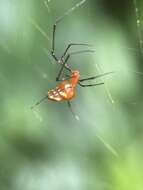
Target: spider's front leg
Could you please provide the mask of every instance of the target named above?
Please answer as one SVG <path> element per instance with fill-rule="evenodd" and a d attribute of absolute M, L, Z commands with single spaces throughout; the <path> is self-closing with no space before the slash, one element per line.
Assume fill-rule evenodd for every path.
<path fill-rule="evenodd" d="M 61 58 L 65 57 L 65 56 L 69 50 L 72 46 L 80 46 L 93 47 L 92 45 L 84 43 L 72 43 L 68 44 L 68 45 L 63 54 L 61 57 Z"/>
<path fill-rule="evenodd" d="M 62 72 L 64 68 L 71 72 L 72 71 L 68 65 L 67 64 L 68 59 L 69 61 L 70 56 L 83 53 L 94 53 L 95 51 L 96 50 L 87 49 L 85 50 L 75 51 L 67 54 L 68 49 L 72 46 L 70 45 L 89 45 L 87 44 L 69 44 L 65 52 L 67 53 L 63 54 L 65 56 L 61 56 L 61 59 L 57 61 L 61 64 L 62 64 L 62 65 L 56 79 L 56 81 L 60 81 L 59 80 L 62 74 Z"/>
<path fill-rule="evenodd" d="M 55 38 L 56 34 L 57 20 L 53 26 L 52 39 L 52 46 L 51 53 L 52 57 L 56 60 L 54 61 L 58 61 L 58 59 L 56 55 L 55 54 Z"/>

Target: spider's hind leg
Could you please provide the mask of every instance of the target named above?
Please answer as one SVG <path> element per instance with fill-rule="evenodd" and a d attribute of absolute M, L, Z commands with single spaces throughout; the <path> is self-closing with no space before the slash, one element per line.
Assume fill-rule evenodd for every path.
<path fill-rule="evenodd" d="M 67 104 L 68 102 L 68 106 L 72 114 L 76 120 L 79 120 L 79 116 L 75 114 L 72 108 L 71 103 L 68 99 Z"/>
<path fill-rule="evenodd" d="M 99 85 L 103 85 L 104 83 L 104 82 L 92 84 L 83 84 L 80 82 L 77 83 L 82 87 L 90 87 Z"/>
<path fill-rule="evenodd" d="M 94 76 L 86 78 L 80 79 L 79 82 L 88 81 L 88 80 L 92 80 L 103 77 L 103 76 L 113 74 L 111 73 L 116 73 L 112 71 L 110 72 L 108 72 Z"/>
<path fill-rule="evenodd" d="M 100 78 L 106 75 L 108 75 L 113 73 L 115 72 L 108 72 L 106 73 L 105 73 L 94 76 L 86 78 L 80 79 L 78 83 L 81 87 L 88 87 L 100 85 L 104 84 L 104 82 L 97 83 L 93 84 L 82 84 L 82 82 L 86 81 L 90 81 L 95 79 Z"/>

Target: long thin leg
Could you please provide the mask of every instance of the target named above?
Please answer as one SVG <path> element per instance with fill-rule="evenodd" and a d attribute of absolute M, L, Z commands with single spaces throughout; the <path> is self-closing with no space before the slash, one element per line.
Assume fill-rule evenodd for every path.
<path fill-rule="evenodd" d="M 96 51 L 94 50 L 89 50 L 91 49 L 87 50 L 84 50 L 72 52 L 68 54 L 64 62 L 62 58 L 62 65 L 60 70 L 57 76 L 56 81 L 60 81 L 60 78 L 62 74 L 63 69 L 65 68 L 69 71 L 71 72 L 71 70 L 66 64 L 71 55 L 74 55 L 82 53 L 87 53 L 85 52 L 92 53 Z"/>
<path fill-rule="evenodd" d="M 104 82 L 93 84 L 83 84 L 79 82 L 77 83 L 82 87 L 90 87 L 99 85 L 103 85 L 104 83 Z"/>
<path fill-rule="evenodd" d="M 69 55 L 74 55 L 84 53 L 94 53 L 96 51 L 91 49 L 90 49 L 86 49 L 84 50 L 74 51 L 69 53 Z"/>
<path fill-rule="evenodd" d="M 94 53 L 95 51 L 96 50 L 88 49 L 87 50 L 83 50 L 71 52 L 67 55 L 66 60 L 65 58 L 66 62 L 68 61 L 67 60 L 71 57 L 69 56 L 74 55 L 84 53 Z M 62 71 L 65 66 L 65 69 L 69 70 L 70 71 L 71 71 L 68 65 L 63 63 L 65 62 L 62 57 L 61 60 L 61 64 L 64 64 L 63 68 L 61 68 Z"/>
<path fill-rule="evenodd" d="M 75 6 L 66 11 L 62 16 L 58 18 L 53 26 L 52 41 L 52 45 L 51 54 L 56 61 L 58 61 L 58 59 L 55 54 L 55 45 L 56 31 L 57 24 L 63 20 L 64 18 L 65 17 L 75 10 L 77 8 L 83 4 L 86 0 L 81 0 L 79 3 L 75 4 Z"/>
<path fill-rule="evenodd" d="M 66 63 L 68 60 L 70 56 L 71 55 L 68 55 L 65 60 L 62 64 L 62 65 L 58 74 L 56 78 L 56 81 L 59 81 L 61 77 L 63 70 L 65 67 Z M 71 69 L 69 68 L 68 69 L 71 73 Z"/>
<path fill-rule="evenodd" d="M 68 101 L 67 100 L 68 106 L 72 114 L 76 120 L 79 120 L 79 118 L 74 112 L 72 108 L 71 103 L 72 102 Z"/>
<path fill-rule="evenodd" d="M 66 55 L 69 49 L 73 46 L 81 46 L 94 47 L 92 45 L 84 43 L 70 43 L 65 50 L 62 56 L 60 57 L 62 58 Z"/>
<path fill-rule="evenodd" d="M 53 26 L 53 30 L 52 43 L 52 47 L 51 54 L 56 61 L 58 61 L 58 59 L 55 54 L 55 36 L 56 32 L 57 20 Z"/>
<path fill-rule="evenodd" d="M 78 80 L 81 82 L 85 81 L 90 80 L 96 79 L 106 75 L 108 75 L 112 73 L 115 73 L 113 72 L 109 72 L 105 73 L 95 76 L 82 79 Z"/>
<path fill-rule="evenodd" d="M 42 99 L 35 103 L 35 105 L 31 106 L 31 109 L 35 108 L 37 105 L 41 104 L 41 102 L 42 102 L 49 97 L 47 96 L 43 97 Z"/>
<path fill-rule="evenodd" d="M 66 64 L 71 55 L 74 55 L 82 53 L 87 53 L 85 52 L 90 53 L 94 53 L 95 51 L 96 50 L 92 50 L 88 49 L 90 50 L 84 50 L 72 52 L 68 54 L 64 62 L 62 58 L 62 66 L 60 70 L 56 79 L 56 81 L 59 81 L 63 70 L 65 68 L 69 71 L 71 72 L 71 70 L 68 66 L 68 69 Z"/>

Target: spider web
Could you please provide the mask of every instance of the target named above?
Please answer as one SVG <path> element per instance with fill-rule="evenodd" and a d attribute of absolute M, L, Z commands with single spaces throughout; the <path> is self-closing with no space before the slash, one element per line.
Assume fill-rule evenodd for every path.
<path fill-rule="evenodd" d="M 122 49 L 127 49 L 128 51 L 135 52 L 139 53 L 140 50 L 141 55 L 143 55 L 143 44 L 141 28 L 141 22 L 140 11 L 138 7 L 138 3 L 137 0 L 133 0 L 134 13 L 136 22 L 136 28 L 138 39 L 139 46 L 139 52 L 138 50 L 138 49 L 129 47 L 119 47 Z M 44 38 L 50 42 L 51 42 L 50 38 L 47 33 L 47 32 L 43 30 L 37 22 L 32 18 L 29 19 L 31 20 L 29 20 L 34 27 L 39 31 Z M 112 93 L 105 80 L 103 78 L 103 80 L 105 83 L 104 87 L 108 98 L 112 105 L 117 103 L 115 102 L 114 97 L 112 94 Z M 71 14 L 74 10 L 80 6 L 85 3 L 85 0 L 81 1 L 71 8 L 60 17 L 59 16 L 59 21 L 63 16 L 67 15 L 67 16 Z M 46 8 L 48 13 L 51 13 L 50 3 L 52 3 L 52 1 L 44 1 L 43 4 L 44 4 Z M 114 155 L 119 155 L 113 147 L 110 148 L 108 147 L 110 146 L 109 143 L 104 141 L 104 144 L 106 144 L 106 148 L 109 148 L 109 150 L 109 151 L 114 152 Z M 104 70 L 102 65 L 96 64 L 96 66 L 98 73 L 104 73 Z M 50 59 L 50 63 L 52 63 L 52 60 L 48 57 L 50 57 L 50 50 L 44 47 L 43 48 L 43 52 L 47 54 L 49 61 Z M 126 69 L 130 72 L 139 75 L 143 75 L 143 73 L 142 72 L 130 69 Z M 42 77 L 46 79 L 47 74 L 43 72 L 42 75 Z M 36 113 L 36 118 L 40 118 L 42 117 L 37 115 L 40 113 L 36 112 L 34 112 Z M 102 138 L 100 137 L 99 139 L 101 140 Z M 120 69 L 119 71 L 116 72 L 120 72 Z M 99 137 L 99 135 L 96 136 Z M 110 150 L 112 149 L 113 151 Z M 42 120 L 41 118 L 40 120 Z M 96 50 L 96 47 L 95 48 Z M 40 71 L 40 68 L 39 69 Z"/>
<path fill-rule="evenodd" d="M 84 75 L 92 73 L 100 74 L 112 69 L 116 72 L 114 76 L 101 79 L 105 83 L 104 87 L 93 89 L 84 89 L 78 90 L 77 95 L 73 103 L 73 108 L 80 120 L 77 122 L 68 109 L 64 104 L 60 104 L 56 107 L 54 103 L 46 102 L 32 111 L 30 110 L 30 106 L 40 99 L 48 88 L 57 84 L 54 81 L 54 74 L 57 67 L 50 56 L 51 36 L 51 29 L 45 21 L 43 25 L 41 20 L 32 16 L 28 17 L 28 23 L 39 33 L 40 39 L 37 43 L 42 44 L 38 46 L 38 53 L 41 52 L 37 57 L 33 59 L 32 68 L 29 75 L 28 71 L 31 65 L 31 61 L 24 67 L 28 68 L 24 74 L 24 82 L 22 92 L 18 91 L 20 85 L 14 86 L 13 78 L 16 77 L 17 81 L 21 79 L 20 75 L 16 75 L 9 78 L 5 70 L 13 70 L 12 66 L 0 71 L 1 101 L 1 107 L 6 116 L 1 113 L 2 119 L 0 124 L 2 137 L 1 142 L 1 151 L 6 152 L 9 150 L 10 154 L 6 154 L 7 163 L 0 164 L 1 168 L 6 164 L 6 168 L 11 168 L 14 170 L 19 167 L 20 176 L 14 173 L 18 181 L 15 180 L 15 186 L 21 188 L 19 185 L 25 183 L 24 179 L 28 180 L 27 189 L 37 189 L 37 183 L 42 190 L 47 189 L 47 175 L 50 180 L 51 189 L 55 190 L 62 184 L 63 189 L 86 189 L 84 185 L 89 182 L 92 182 L 91 189 L 116 189 L 111 182 L 113 178 L 112 164 L 123 155 L 126 156 L 128 145 L 131 145 L 134 128 L 132 122 L 134 117 L 133 114 L 138 115 L 141 109 L 140 104 L 142 99 L 136 95 L 131 98 L 132 94 L 128 92 L 122 95 L 122 91 L 126 91 L 126 87 L 132 90 L 132 86 L 124 80 L 119 80 L 126 75 L 133 76 L 132 82 L 136 81 L 133 85 L 134 91 L 140 87 L 138 83 L 142 80 L 143 73 L 140 65 L 136 59 L 141 56 L 143 58 L 142 11 L 139 0 L 131 0 L 134 8 L 132 11 L 134 23 L 133 24 L 137 38 L 138 47 L 128 47 L 128 43 L 119 45 L 117 49 L 113 54 L 121 51 L 120 55 L 125 51 L 125 57 L 131 56 L 134 59 L 130 69 L 130 64 L 126 64 L 126 59 L 121 63 L 122 59 L 113 66 L 109 64 L 105 65 L 106 60 L 102 58 L 102 53 L 109 50 L 110 42 L 107 38 L 100 35 L 98 30 L 97 34 L 100 40 L 104 42 L 101 46 L 97 38 L 97 43 L 94 48 L 96 54 L 81 58 L 80 55 L 74 58 L 69 62 L 80 62 L 72 66 L 79 69 Z M 96 37 L 96 31 L 89 31 L 93 25 L 99 25 L 98 20 L 106 19 L 105 17 L 95 16 L 96 24 L 92 21 L 90 25 L 88 17 L 92 19 L 93 14 L 92 9 L 89 4 L 91 0 L 81 1 L 70 1 L 64 6 L 56 6 L 56 0 L 43 0 L 39 2 L 41 10 L 46 12 L 46 16 L 53 20 L 49 25 L 61 14 L 62 10 L 67 16 L 65 25 L 57 26 L 60 34 L 57 38 L 57 45 L 59 39 L 59 46 L 61 46 L 63 39 L 66 40 L 66 24 L 74 20 L 76 31 L 81 28 L 82 33 L 87 42 L 91 34 Z M 14 51 L 4 39 L 0 39 L 1 48 L 6 52 L 7 57 L 14 57 Z M 67 35 L 70 40 L 79 38 L 83 39 L 81 33 L 77 38 L 74 34 L 74 30 Z M 79 20 L 82 20 L 82 15 L 87 14 L 82 24 L 76 23 L 78 19 L 76 13 L 80 17 Z M 55 186 L 57 178 L 57 171 L 59 179 L 64 182 L 57 183 L 58 187 Z M 107 61 L 113 58 L 109 52 L 108 52 Z M 96 186 L 93 185 L 93 175 L 96 179 Z M 53 162 L 51 172 L 49 169 L 50 162 Z M 25 56 L 25 65 L 30 58 Z M 39 147 L 37 153 L 34 144 Z M 30 80 L 34 83 L 29 88 Z M 38 162 L 34 161 L 35 157 L 39 158 Z M 10 162 L 14 165 L 14 169 L 11 167 Z M 15 70 L 20 68 L 16 64 Z M 18 100 L 18 93 L 22 98 Z M 129 99 L 128 105 L 124 102 Z M 41 183 L 38 179 L 42 180 L 42 186 L 40 187 Z M 117 87 L 122 87 L 118 92 Z M 136 126 L 138 126 L 138 121 L 135 121 Z M 64 165 L 70 160 L 70 164 Z M 85 26 L 89 30 L 84 30 Z M 37 61 L 38 57 L 43 57 Z M 138 84 L 138 88 L 135 88 L 136 84 Z M 85 173 L 89 174 L 89 179 Z M 7 96 L 6 91 L 10 92 Z M 23 97 L 28 96 L 26 100 Z M 123 146 L 127 147 L 125 151 Z M 81 70 L 84 66 L 86 69 Z M 81 179 L 85 178 L 86 182 Z M 110 51 L 114 51 L 113 47 Z M 42 152 L 44 148 L 46 152 Z M 36 153 L 32 155 L 32 151 Z M 10 152 L 14 152 L 13 156 Z M 18 110 L 15 115 L 15 110 Z M 13 91 L 17 93 L 12 94 Z M 28 159 L 31 159 L 30 163 Z"/>
<path fill-rule="evenodd" d="M 126 49 L 128 51 L 139 54 L 139 51 L 142 57 L 143 55 L 143 46 L 142 31 L 141 26 L 142 28 L 141 21 L 140 10 L 138 6 L 138 2 L 137 0 L 133 0 L 132 4 L 133 4 L 134 9 L 133 13 L 136 21 L 135 26 L 136 24 L 136 30 L 138 38 L 139 50 L 133 47 L 119 47 L 122 49 Z M 97 134 L 96 136 L 104 145 L 114 156 L 119 156 L 117 152 L 112 145 L 108 143 L 109 142 L 104 139 L 103 139 L 101 135 Z M 109 86 L 108 88 L 108 83 L 103 79 L 104 83 L 105 81 L 105 86 L 104 86 L 108 99 L 113 106 L 115 106 L 112 104 L 116 104 L 116 101 L 114 99 L 114 95 L 112 95 L 112 89 L 111 91 Z M 131 69 L 128 68 L 127 70 L 132 73 L 142 76 L 143 74 L 143 72 Z M 98 73 L 104 73 L 104 70 L 101 64 L 96 64 L 96 66 Z M 46 6 L 49 13 L 50 11 L 50 9 L 49 2 L 45 1 L 45 8 Z M 49 50 L 47 50 L 47 52 L 45 47 L 44 50 L 49 56 Z M 69 12 L 68 10 L 66 14 L 70 14 L 71 10 L 73 10 L 73 8 L 71 8 Z M 130 104 L 135 104 L 136 101 L 132 101 L 134 102 L 130 102 Z M 44 37 L 46 35 L 42 32 L 41 33 Z M 36 24 L 34 24 L 35 26 L 36 28 Z M 116 71 L 119 72 L 120 74 L 120 71 Z M 41 28 L 39 31 L 41 30 L 42 31 Z M 95 48 L 96 50 L 96 47 Z"/>

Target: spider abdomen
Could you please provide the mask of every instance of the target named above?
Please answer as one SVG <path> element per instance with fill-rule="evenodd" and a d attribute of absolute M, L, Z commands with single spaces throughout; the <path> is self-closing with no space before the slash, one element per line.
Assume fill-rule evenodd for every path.
<path fill-rule="evenodd" d="M 73 98 L 75 93 L 75 89 L 72 84 L 67 81 L 64 81 L 62 82 L 54 89 L 49 90 L 48 93 L 48 99 L 55 101 L 69 100 Z"/>

